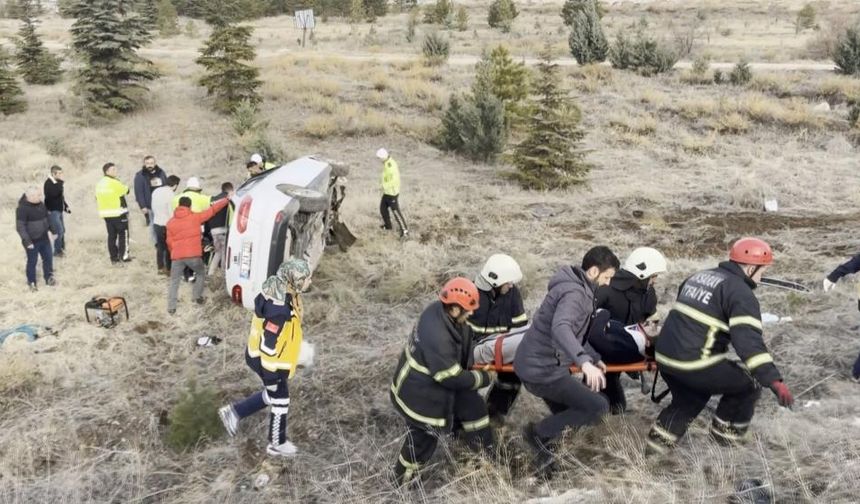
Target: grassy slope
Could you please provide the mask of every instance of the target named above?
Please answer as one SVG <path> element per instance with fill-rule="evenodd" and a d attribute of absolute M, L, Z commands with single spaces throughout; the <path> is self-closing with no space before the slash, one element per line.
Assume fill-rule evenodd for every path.
<path fill-rule="evenodd" d="M 456 273 L 472 274 L 485 256 L 501 249 L 522 260 L 528 308 L 536 308 L 548 277 L 561 264 L 574 261 L 593 243 L 609 243 L 623 255 L 639 244 L 657 245 L 673 258 L 671 271 L 660 283 L 661 300 L 670 304 L 676 284 L 695 269 L 712 265 L 731 238 L 754 232 L 772 240 L 779 252 L 776 275 L 813 281 L 858 246 L 852 230 L 860 197 L 850 183 L 856 171 L 856 154 L 844 125 L 844 96 L 855 92 L 852 82 L 823 75 L 789 74 L 770 77 L 782 90 L 758 83 L 743 89 L 682 84 L 680 75 L 651 80 L 604 70 L 565 70 L 583 108 L 596 167 L 589 187 L 565 193 L 525 193 L 500 181 L 494 169 L 446 156 L 422 143 L 448 93 L 469 84 L 464 71 L 426 70 L 419 65 L 307 60 L 293 56 L 262 56 L 273 138 L 291 155 L 319 151 L 353 162 L 346 218 L 362 242 L 349 252 L 326 257 L 307 300 L 307 335 L 319 348 L 318 368 L 294 381 L 290 434 L 306 455 L 283 465 L 264 462 L 264 417 L 249 419 L 236 441 L 219 440 L 180 456 L 163 447 L 160 421 L 190 377 L 233 400 L 258 386 L 241 359 L 248 315 L 229 306 L 213 280 L 207 307 L 192 306 L 184 288 L 177 317 L 165 316 L 166 283 L 157 277 L 139 215 L 132 215 L 135 263 L 119 269 L 107 265 L 103 226 L 96 216 L 92 190 L 105 160 L 119 162 L 123 179 L 130 180 L 143 154 L 154 153 L 169 172 L 200 177 L 211 190 L 223 180 L 241 180 L 244 155 L 226 120 L 208 111 L 202 92 L 194 87 L 193 40 L 158 41 L 153 57 L 167 76 L 153 86 L 152 106 L 116 124 L 79 126 L 60 108 L 73 106 L 67 86 L 27 88 L 31 111 L 0 121 L 0 178 L 5 186 L 0 228 L 12 230 L 15 202 L 28 184 L 41 184 L 46 167 L 57 161 L 66 168 L 70 203 L 69 257 L 58 262 L 59 287 L 24 294 L 23 253 L 11 231 L 0 254 L 0 327 L 38 321 L 59 327 L 62 335 L 30 344 L 10 340 L 0 351 L 0 500 L 9 502 L 88 501 L 257 501 L 261 495 L 248 489 L 259 470 L 278 477 L 263 495 L 265 501 L 327 502 L 398 501 L 407 498 L 386 486 L 386 472 L 397 448 L 400 422 L 387 403 L 386 387 L 403 338 L 440 279 Z M 569 469 L 547 488 L 528 478 L 517 426 L 546 412 L 534 398 L 523 395 L 509 429 L 500 433 L 510 456 L 509 470 L 468 463 L 446 464 L 430 473 L 426 487 L 408 498 L 433 502 L 474 502 L 479 495 L 505 503 L 569 489 L 588 489 L 596 500 L 610 502 L 723 502 L 735 481 L 752 476 L 771 481 L 783 502 L 851 502 L 860 479 L 856 389 L 844 372 L 857 350 L 852 296 L 844 285 L 836 293 L 805 298 L 762 289 L 762 309 L 794 317 L 796 322 L 767 330 L 771 348 L 796 394 L 836 373 L 802 398 L 796 412 L 780 411 L 766 392 L 753 425 L 756 437 L 742 450 L 723 450 L 707 441 L 704 421 L 697 422 L 674 461 L 643 460 L 643 437 L 658 409 L 639 396 L 631 382 L 632 414 L 567 440 L 564 460 Z M 371 155 L 383 144 L 399 159 L 404 173 L 403 205 L 417 240 L 401 244 L 377 231 L 377 163 Z M 110 333 L 84 325 L 81 310 L 90 295 L 122 293 L 129 298 L 133 320 Z M 763 219 L 757 211 L 762 196 L 778 196 L 784 214 Z M 808 109 L 835 88 L 836 112 L 819 118 Z M 215 349 L 195 350 L 192 340 L 200 334 L 221 334 L 227 341 Z M 547 219 L 533 219 L 529 205 L 549 205 L 562 213 Z"/>

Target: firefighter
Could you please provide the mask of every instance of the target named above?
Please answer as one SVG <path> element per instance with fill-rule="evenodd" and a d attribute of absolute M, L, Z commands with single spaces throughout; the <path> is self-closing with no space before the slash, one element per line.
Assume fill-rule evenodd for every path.
<path fill-rule="evenodd" d="M 513 329 L 525 327 L 529 321 L 524 309 L 522 297 L 516 285 L 522 280 L 523 275 L 519 265 L 512 257 L 504 254 L 495 254 L 488 258 L 481 271 L 474 280 L 479 292 L 479 306 L 467 322 L 474 332 L 477 344 L 493 335 L 508 333 Z M 503 373 L 498 375 L 487 396 L 488 413 L 493 421 L 502 421 L 517 397 L 521 383 L 514 373 Z"/>
<path fill-rule="evenodd" d="M 840 265 L 824 278 L 823 283 L 823 288 L 825 292 L 829 292 L 836 287 L 836 283 L 843 277 L 847 275 L 857 273 L 860 269 L 860 254 L 854 256 L 848 261 Z M 852 379 L 860 384 L 860 354 L 854 362 L 852 370 Z M 858 309 L 860 309 L 860 286 L 858 286 Z"/>
<path fill-rule="evenodd" d="M 455 419 L 462 430 L 464 438 L 471 448 L 491 450 L 493 443 L 493 436 L 485 403 L 477 390 L 491 383 L 491 374 L 486 371 L 470 370 L 473 362 L 471 345 L 472 332 L 467 323 L 468 319 L 479 306 L 479 294 L 475 285 L 466 278 L 459 277 L 451 280 L 442 287 L 438 299 L 425 308 L 410 336 L 398 363 L 390 390 L 390 398 L 395 408 L 407 423 L 407 432 L 394 469 L 395 482 L 399 485 L 408 483 L 422 465 L 430 460 L 436 448 L 439 437 L 451 431 Z"/>
<path fill-rule="evenodd" d="M 644 357 L 641 347 L 648 340 L 636 341 L 624 328 L 638 323 L 645 328 L 652 325 L 646 322 L 656 313 L 658 300 L 654 287 L 657 276 L 667 270 L 666 258 L 657 250 L 647 247 L 641 247 L 636 249 L 629 255 L 621 269 L 612 279 L 609 285 L 600 287 L 595 291 L 596 306 L 609 312 L 610 321 L 605 330 L 589 341 L 607 364 L 624 364 L 642 361 Z M 626 400 L 620 373 L 607 373 L 607 386 L 603 393 L 608 397 L 611 414 L 620 414 L 626 410 Z"/>
<path fill-rule="evenodd" d="M 298 453 L 296 446 L 289 440 L 287 427 L 290 402 L 288 380 L 293 377 L 298 366 L 303 333 L 301 325 L 302 307 L 300 295 L 310 284 L 311 273 L 308 264 L 301 259 L 292 258 L 282 264 L 277 274 L 270 277 L 263 283 L 262 291 L 255 300 L 255 314 L 252 320 L 245 358 L 247 364 L 263 381 L 263 389 L 237 402 L 221 407 L 217 413 L 230 437 L 235 437 L 240 420 L 270 406 L 267 453 L 271 456 L 292 457 Z"/>
<path fill-rule="evenodd" d="M 776 396 L 781 407 L 792 407 L 793 398 L 763 340 L 760 307 L 753 290 L 773 261 L 773 249 L 765 242 L 756 238 L 742 238 L 732 246 L 729 261 L 723 262 L 716 268 L 699 272 L 688 278 L 680 287 L 677 299 L 656 341 L 655 356 L 662 374 L 672 393 L 672 403 L 661 412 L 649 433 L 647 440 L 650 452 L 667 453 L 685 433 L 689 425 L 705 407 L 713 394 L 722 396 L 711 422 L 710 433 L 718 443 L 732 445 L 743 441 L 760 395 L 761 386 L 768 387 Z M 729 343 L 743 362 L 737 363 L 726 358 Z"/>

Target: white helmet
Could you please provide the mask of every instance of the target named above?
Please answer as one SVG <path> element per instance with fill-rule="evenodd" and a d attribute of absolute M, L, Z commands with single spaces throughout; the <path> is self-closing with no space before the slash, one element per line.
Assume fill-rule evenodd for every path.
<path fill-rule="evenodd" d="M 186 184 L 186 188 L 190 189 L 194 189 L 198 190 L 202 189 L 200 181 L 197 177 L 191 177 L 187 180 Z"/>
<path fill-rule="evenodd" d="M 504 254 L 495 254 L 488 259 L 482 269 L 480 274 L 476 279 L 477 286 L 483 290 L 488 290 L 491 288 L 496 288 L 508 283 L 517 283 L 522 280 L 523 275 L 519 265 L 512 257 Z"/>
<path fill-rule="evenodd" d="M 250 162 L 254 163 L 259 165 L 263 163 L 263 159 L 261 155 L 257 153 L 254 153 L 250 158 Z"/>
<path fill-rule="evenodd" d="M 631 273 L 639 279 L 643 280 L 657 274 L 662 273 L 667 271 L 667 262 L 663 254 L 654 248 L 646 247 L 641 247 L 634 250 L 627 258 L 622 268 Z"/>
<path fill-rule="evenodd" d="M 388 159 L 389 155 L 388 151 L 384 148 L 379 148 L 376 153 L 376 157 L 383 161 Z"/>

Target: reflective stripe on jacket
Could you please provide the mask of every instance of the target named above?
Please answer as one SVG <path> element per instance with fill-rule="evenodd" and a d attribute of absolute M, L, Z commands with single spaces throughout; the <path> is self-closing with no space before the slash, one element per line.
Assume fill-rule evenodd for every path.
<path fill-rule="evenodd" d="M 97 205 L 100 217 L 107 218 L 118 217 L 128 212 L 125 196 L 129 193 L 129 188 L 117 179 L 106 175 L 96 184 L 96 193 Z"/>
<path fill-rule="evenodd" d="M 257 315 L 261 313 L 255 313 L 251 325 L 247 346 L 247 355 L 254 359 L 259 358 L 261 367 L 270 372 L 288 371 L 291 378 L 297 366 L 303 335 L 300 317 L 301 310 L 292 301 L 293 297 L 289 296 L 288 300 L 290 304 L 284 312 L 290 314 L 286 317 L 278 317 L 264 318 Z"/>
<path fill-rule="evenodd" d="M 687 279 L 680 287 L 677 299 L 656 341 L 656 360 L 663 366 L 680 371 L 694 371 L 707 368 L 726 359 L 729 342 L 748 370 L 765 387 L 782 378 L 763 339 L 759 302 L 752 291 L 755 285 L 734 262 L 723 262 L 717 268 L 696 273 Z"/>
<path fill-rule="evenodd" d="M 457 324 L 446 314 L 443 303 L 436 301 L 425 309 L 412 333 L 398 362 L 390 389 L 392 402 L 397 410 L 409 421 L 439 428 L 450 427 L 453 414 L 455 393 L 459 390 L 477 389 L 490 383 L 487 372 L 470 370 L 472 363 L 472 337 L 470 327 Z"/>
<path fill-rule="evenodd" d="M 489 335 L 507 333 L 513 329 L 527 325 L 528 317 L 524 309 L 521 293 L 515 285 L 505 294 L 501 294 L 494 290 L 485 291 L 479 289 L 479 307 L 469 319 L 468 323 L 474 332 L 476 339 L 480 340 Z"/>

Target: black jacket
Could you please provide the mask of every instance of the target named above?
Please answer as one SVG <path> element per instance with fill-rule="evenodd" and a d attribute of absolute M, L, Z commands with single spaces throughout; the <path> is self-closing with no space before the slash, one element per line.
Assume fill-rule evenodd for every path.
<path fill-rule="evenodd" d="M 479 289 L 479 307 L 470 318 L 468 322 L 478 340 L 490 335 L 507 333 L 514 328 L 525 326 L 528 322 L 528 318 L 525 312 L 521 295 L 517 287 L 513 286 L 509 292 L 501 296 L 496 290 L 485 291 Z"/>
<path fill-rule="evenodd" d="M 597 308 L 609 310 L 611 319 L 622 323 L 626 326 L 643 322 L 655 313 L 657 309 L 657 295 L 652 286 L 648 286 L 646 281 L 640 280 L 628 271 L 620 270 L 613 278 L 608 286 L 601 286 L 595 292 Z"/>
<path fill-rule="evenodd" d="M 134 179 L 134 192 L 136 201 L 141 209 L 151 209 L 151 197 L 152 193 L 156 188 L 167 185 L 167 176 L 164 170 L 157 165 L 154 171 L 150 172 L 144 168 L 137 172 Z"/>
<path fill-rule="evenodd" d="M 690 277 L 681 285 L 676 303 L 667 318 L 656 343 L 656 359 L 662 368 L 670 368 L 676 372 L 692 372 L 710 367 L 726 359 L 730 343 L 751 373 L 765 387 L 782 378 L 763 340 L 761 319 L 759 303 L 753 292 L 755 285 L 734 262 L 723 262 L 717 268 L 696 273 Z"/>
<path fill-rule="evenodd" d="M 64 197 L 64 181 L 47 178 L 44 184 L 45 205 L 48 211 L 66 212 L 69 208 Z"/>
<path fill-rule="evenodd" d="M 486 372 L 470 370 L 473 363 L 472 352 L 472 332 L 468 325 L 458 325 L 448 316 L 441 301 L 436 301 L 428 306 L 421 315 L 398 362 L 390 390 L 390 398 L 396 409 L 409 422 L 437 428 L 450 428 L 454 412 L 454 401 L 457 390 L 475 390 L 489 384 L 489 376 Z"/>
<path fill-rule="evenodd" d="M 843 276 L 856 273 L 860 270 L 860 254 L 854 256 L 848 261 L 842 264 L 832 271 L 827 277 L 828 280 L 834 283 L 838 282 Z"/>
<path fill-rule="evenodd" d="M 210 229 L 214 229 L 227 226 L 228 206 L 219 211 L 213 218 L 209 220 L 207 224 Z M 211 203 L 215 204 L 214 203 L 219 200 L 227 197 L 227 193 L 223 192 L 211 198 Z"/>
<path fill-rule="evenodd" d="M 23 246 L 27 247 L 34 242 L 48 238 L 48 231 L 56 233 L 57 231 L 49 222 L 48 215 L 48 211 L 44 203 L 33 204 L 27 201 L 26 196 L 22 196 L 16 211 L 16 230 L 21 238 Z"/>

